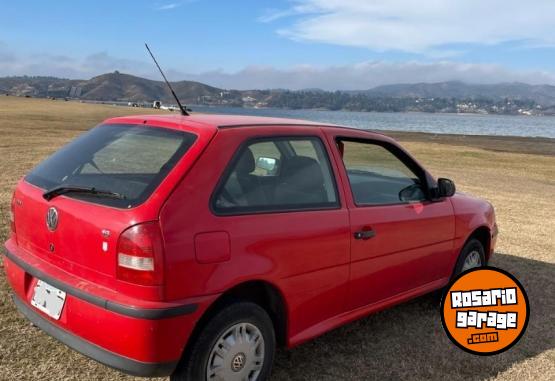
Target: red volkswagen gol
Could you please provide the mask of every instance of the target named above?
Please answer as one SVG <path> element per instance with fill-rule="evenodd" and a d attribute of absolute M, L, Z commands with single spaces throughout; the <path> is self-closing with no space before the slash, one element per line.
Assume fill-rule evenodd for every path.
<path fill-rule="evenodd" d="M 408 153 L 389 137 L 377 133 L 295 120 L 229 116 L 198 115 L 192 116 L 136 116 L 110 119 L 76 139 L 36 167 L 18 185 L 12 200 L 11 235 L 5 246 L 5 268 L 17 307 L 31 322 L 70 347 L 102 363 L 131 374 L 145 376 L 172 375 L 172 380 L 265 380 L 270 375 L 276 344 L 292 347 L 350 321 L 445 286 L 454 275 L 473 267 L 485 265 L 494 251 L 497 229 L 491 204 L 456 192 L 453 182 L 444 178 L 436 180 Z"/>

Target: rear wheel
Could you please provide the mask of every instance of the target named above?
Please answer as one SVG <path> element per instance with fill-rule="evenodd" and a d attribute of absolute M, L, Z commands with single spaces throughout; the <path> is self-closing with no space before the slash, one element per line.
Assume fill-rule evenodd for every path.
<path fill-rule="evenodd" d="M 230 380 L 263 381 L 267 379 L 271 371 L 275 350 L 275 335 L 272 321 L 264 309 L 256 304 L 248 302 L 238 302 L 225 307 L 215 314 L 205 325 L 200 333 L 191 345 L 185 357 L 171 377 L 171 381 Z"/>

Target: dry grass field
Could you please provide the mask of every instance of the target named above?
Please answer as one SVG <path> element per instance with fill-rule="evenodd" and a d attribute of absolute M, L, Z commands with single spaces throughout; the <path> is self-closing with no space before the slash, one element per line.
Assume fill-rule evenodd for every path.
<path fill-rule="evenodd" d="M 500 232 L 497 249 L 492 264 L 512 272 L 526 288 L 531 304 L 531 316 L 527 332 L 518 344 L 506 353 L 490 357 L 474 356 L 461 351 L 450 342 L 442 330 L 438 308 L 431 297 L 426 296 L 345 326 L 290 351 L 279 350 L 272 380 L 370 380 L 374 379 L 527 380 L 555 380 L 555 140 L 533 139 L 439 136 L 421 134 L 391 133 L 437 176 L 453 178 L 460 190 L 488 199 L 496 208 Z M 107 117 L 146 111 L 139 109 L 58 101 L 0 97 L 0 242 L 7 237 L 9 200 L 16 181 L 43 158 L 77 135 Z M 3 272 L 0 276 L 0 380 L 128 380 L 132 378 L 107 368 L 68 349 L 29 324 L 15 309 L 9 297 L 8 289 Z"/>

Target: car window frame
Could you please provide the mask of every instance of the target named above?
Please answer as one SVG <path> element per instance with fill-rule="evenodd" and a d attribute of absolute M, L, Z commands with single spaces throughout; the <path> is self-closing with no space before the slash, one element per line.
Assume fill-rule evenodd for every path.
<path fill-rule="evenodd" d="M 226 217 L 248 215 L 253 215 L 283 213 L 314 211 L 324 211 L 341 209 L 342 205 L 337 178 L 335 165 L 328 146 L 326 140 L 317 135 L 262 135 L 260 136 L 250 137 L 241 142 L 234 152 L 230 161 L 221 174 L 211 194 L 209 201 L 209 207 L 211 212 L 218 217 Z M 268 141 L 287 141 L 290 140 L 316 140 L 320 143 L 327 160 L 331 176 L 331 180 L 334 190 L 336 202 L 317 206 L 313 205 L 302 207 L 297 206 L 285 207 L 276 206 L 262 207 L 258 206 L 254 207 L 246 207 L 230 208 L 224 211 L 216 207 L 217 196 L 225 185 L 244 151 L 251 145 L 256 143 Z M 279 144 L 276 145 L 279 150 Z"/>
<path fill-rule="evenodd" d="M 386 141 L 382 140 L 368 138 L 354 137 L 342 135 L 336 135 L 334 138 L 335 147 L 342 166 L 352 200 L 354 206 L 358 208 L 379 207 L 390 206 L 407 205 L 419 203 L 428 203 L 432 202 L 427 171 L 420 165 L 402 149 L 396 145 Z M 418 201 L 401 201 L 393 203 L 385 203 L 381 204 L 369 203 L 358 203 L 355 196 L 349 177 L 347 168 L 343 159 L 343 154 L 340 152 L 338 143 L 341 141 L 346 141 L 365 144 L 370 144 L 379 146 L 385 149 L 410 169 L 417 177 L 424 188 L 425 199 Z"/>

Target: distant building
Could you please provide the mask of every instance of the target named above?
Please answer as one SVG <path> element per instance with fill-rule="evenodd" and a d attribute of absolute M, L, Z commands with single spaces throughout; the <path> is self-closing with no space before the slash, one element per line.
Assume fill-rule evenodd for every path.
<path fill-rule="evenodd" d="M 251 103 L 256 102 L 256 99 L 252 97 L 248 96 L 242 98 L 242 101 L 246 103 Z"/>

